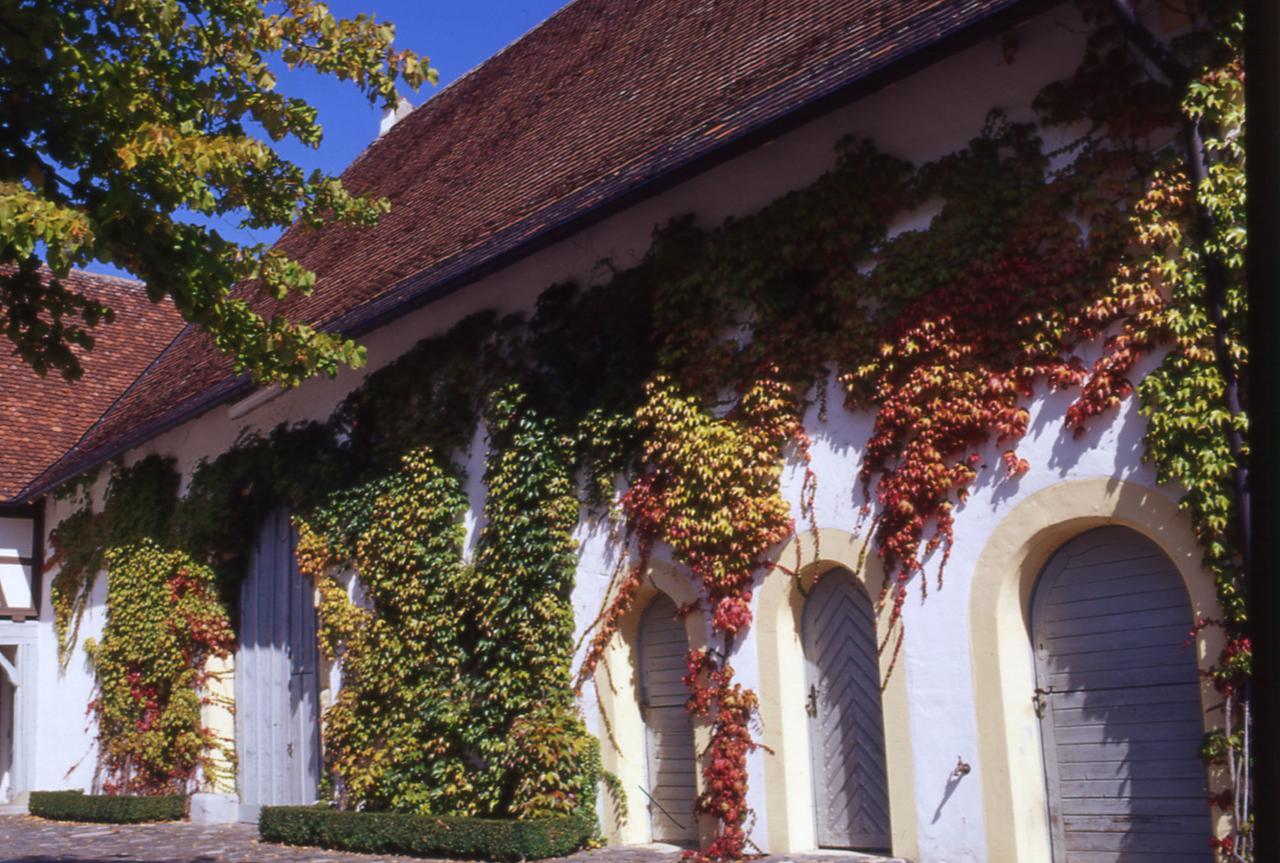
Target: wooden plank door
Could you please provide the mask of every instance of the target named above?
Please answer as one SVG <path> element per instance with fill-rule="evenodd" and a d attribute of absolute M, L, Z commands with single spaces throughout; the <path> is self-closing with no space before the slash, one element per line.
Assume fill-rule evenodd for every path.
<path fill-rule="evenodd" d="M 1183 581 L 1170 560 L 1150 540 L 1127 528 L 1107 527 L 1083 533 L 1062 547 L 1043 570 L 1033 598 L 1032 629 L 1037 675 L 1036 705 L 1041 718 L 1054 863 L 1185 863 L 1212 860 L 1206 770 L 1198 755 L 1204 731 L 1197 663 L 1189 635 L 1194 619 Z"/>
<path fill-rule="evenodd" d="M 809 672 L 807 709 L 810 716 L 810 735 L 816 803 L 817 838 L 819 846 L 884 852 L 891 847 L 887 773 L 874 611 L 869 597 L 847 570 L 835 570 L 818 581 L 806 600 L 802 622 L 802 636 Z"/>
<path fill-rule="evenodd" d="M 639 655 L 641 704 L 646 730 L 647 790 L 653 841 L 694 846 L 698 841 L 697 820 L 693 810 L 696 794 L 696 759 L 692 720 L 686 708 L 689 694 L 682 680 L 686 670 L 688 645 L 684 622 L 676 618 L 678 608 L 670 598 L 660 593 L 645 611 L 640 624 Z"/>
<path fill-rule="evenodd" d="M 239 644 L 236 661 L 236 716 L 240 801 L 248 806 L 306 804 L 315 802 L 320 771 L 318 651 L 313 587 L 297 568 L 294 552 L 297 537 L 286 510 L 278 509 L 267 518 L 254 545 L 247 577 L 241 588 Z"/>

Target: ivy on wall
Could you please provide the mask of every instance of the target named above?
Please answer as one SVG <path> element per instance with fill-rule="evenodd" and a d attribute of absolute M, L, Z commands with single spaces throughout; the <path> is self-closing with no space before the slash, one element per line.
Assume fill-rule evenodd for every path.
<path fill-rule="evenodd" d="M 848 410 L 871 410 L 876 420 L 858 471 L 863 518 L 890 577 L 880 599 L 892 662 L 902 642 L 901 610 L 910 584 L 941 583 L 957 510 L 976 483 L 1024 473 L 1016 442 L 1028 431 L 1028 400 L 1050 388 L 1071 393 L 1065 424 L 1079 434 L 1136 391 L 1148 420 L 1146 450 L 1161 480 L 1179 485 L 1216 580 L 1229 642 L 1215 675 L 1235 724 L 1207 748 L 1241 771 L 1240 699 L 1249 666 L 1243 629 L 1238 499 L 1232 486 L 1247 422 L 1229 403 L 1229 381 L 1243 375 L 1243 124 L 1239 62 L 1228 23 L 1226 46 L 1189 38 L 1177 48 L 1204 70 L 1185 95 L 1153 76 L 1099 3 L 1083 4 L 1093 30 L 1080 68 L 1037 98 L 1038 124 L 1008 122 L 998 111 L 964 149 L 917 167 L 855 139 L 840 143 L 835 166 L 809 186 L 711 230 L 681 219 L 659 232 L 642 262 L 584 290 L 560 284 L 545 291 L 529 319 L 476 314 L 371 375 L 328 419 L 251 437 L 196 470 L 181 501 L 174 480 L 134 503 L 129 480 L 149 462 L 114 472 L 103 513 L 80 512 L 58 526 L 55 604 L 65 645 L 104 553 L 145 535 L 212 568 L 229 606 L 258 522 L 272 506 L 289 505 L 299 527 L 298 561 L 320 590 L 321 639 L 343 666 L 344 686 L 325 719 L 325 752 L 343 806 L 523 817 L 592 808 L 599 757 L 574 704 L 638 591 L 650 552 L 661 542 L 689 570 L 700 599 L 680 612 L 706 615 L 713 646 L 689 657 L 690 708 L 712 726 L 697 808 L 720 823 L 708 857 L 739 858 L 747 848 L 746 762 L 756 695 L 733 680 L 734 639 L 750 625 L 753 586 L 774 568 L 769 552 L 795 529 L 778 483 L 785 458 L 808 464 L 804 414 L 838 377 Z M 616 502 L 631 553 L 596 620 L 576 678 L 571 674 L 574 541 L 581 506 L 612 505 L 619 476 L 627 487 Z M 484 510 L 473 559 L 463 554 L 461 454 L 482 424 L 487 433 Z M 1208 176 L 1194 185 L 1168 139 L 1185 116 L 1207 127 Z M 1238 781 L 1215 800 L 1234 814 L 1238 836 L 1224 852 L 1243 854 L 1248 823 Z M 1209 303 L 1204 274 L 1211 259 L 1227 273 L 1223 302 Z M 1130 379 L 1142 354 L 1164 351 L 1158 369 L 1135 384 Z M 1085 129 L 1063 148 L 1046 149 L 1044 129 Z M 1211 235 L 1196 242 L 1197 205 L 1213 214 Z M 351 601 L 342 571 L 358 572 L 365 602 Z M 815 476 L 807 473 L 799 514 L 809 518 Z M 919 228 L 891 233 L 891 224 L 924 212 Z"/>
<path fill-rule="evenodd" d="M 475 556 L 475 577 L 467 589 L 476 607 L 474 643 L 468 646 L 467 659 L 474 683 L 472 721 L 489 730 L 477 746 L 482 762 L 498 766 L 491 783 L 499 793 L 491 802 L 497 812 L 532 816 L 594 811 L 598 773 L 594 740 L 588 735 L 574 704 L 570 684 L 574 623 L 571 599 L 577 560 L 572 532 L 579 521 L 579 506 L 572 477 L 572 441 L 556 433 L 554 426 L 539 415 L 515 386 L 497 392 L 488 407 L 489 452 L 485 474 L 487 493 Z"/>
<path fill-rule="evenodd" d="M 213 572 L 180 552 L 167 552 L 148 539 L 107 550 L 104 563 L 109 572 L 106 620 L 101 641 L 86 640 L 85 649 L 98 681 L 98 691 L 90 707 L 97 722 L 102 789 L 109 794 L 185 794 L 200 774 L 212 782 L 220 779 L 218 763 L 234 763 L 234 755 L 201 723 L 202 691 L 207 681 L 206 660 L 213 656 L 228 657 L 235 639 L 226 612 L 217 595 Z"/>
<path fill-rule="evenodd" d="M 425 450 L 414 450 L 404 456 L 399 473 L 377 484 L 364 527 L 355 535 L 349 558 L 340 554 L 341 543 L 326 538 L 300 518 L 299 562 L 303 573 L 322 583 L 344 564 L 359 572 L 367 607 L 354 606 L 343 589 L 321 589 L 320 628 L 328 653 L 342 657 L 343 685 L 325 716 L 325 762 L 341 780 L 338 799 L 375 808 L 476 815 L 466 747 L 466 689 L 460 673 L 465 658 L 456 609 L 465 596 L 469 572 L 461 557 L 463 534 L 459 518 L 467 504 L 456 479 L 444 472 Z"/>
<path fill-rule="evenodd" d="M 105 555 L 109 549 L 130 545 L 146 539 L 158 539 L 167 535 L 172 514 L 171 500 L 176 496 L 180 479 L 171 461 L 157 457 L 148 457 L 129 467 L 117 465 L 111 471 L 105 494 L 109 505 L 96 514 L 89 502 L 90 487 L 96 479 L 96 474 L 82 483 L 82 505 L 77 511 L 59 523 L 52 536 L 53 555 L 48 564 L 59 569 L 50 586 L 60 660 L 64 668 L 77 637 L 79 625 L 97 574 L 105 566 Z"/>
<path fill-rule="evenodd" d="M 597 746 L 578 716 L 569 683 L 573 622 L 570 600 L 575 562 L 572 536 L 579 509 L 569 471 L 572 441 L 554 436 L 516 390 L 496 393 L 487 410 L 491 438 L 484 523 L 473 562 L 463 561 L 461 516 L 467 505 L 457 478 L 422 448 L 403 457 L 399 473 L 358 492 L 342 492 L 312 514 L 300 517 L 299 565 L 321 586 L 320 624 L 326 649 L 342 659 L 343 685 L 325 720 L 326 761 L 340 779 L 339 795 L 344 803 L 425 813 L 528 817 L 594 811 L 599 768 Z M 359 573 L 366 605 L 354 605 L 334 573 L 346 568 Z M 360 498 L 371 499 L 367 514 L 355 518 Z"/>

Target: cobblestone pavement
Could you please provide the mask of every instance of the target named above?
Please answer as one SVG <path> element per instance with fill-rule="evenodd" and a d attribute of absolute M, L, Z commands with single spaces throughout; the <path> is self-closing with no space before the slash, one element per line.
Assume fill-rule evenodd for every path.
<path fill-rule="evenodd" d="M 421 858 L 341 853 L 310 848 L 300 848 L 258 842 L 256 827 L 244 824 L 204 826 L 184 823 L 137 825 L 95 825 L 55 822 L 28 816 L 0 815 L 0 862 L 5 863 L 51 863 L 55 861 L 77 861 L 87 863 L 267 863 L 423 863 Z M 646 846 L 642 847 L 612 847 L 580 852 L 563 863 L 677 863 L 680 853 L 670 846 Z M 760 863 L 855 863 L 887 860 L 858 854 L 823 854 L 764 858 Z"/>

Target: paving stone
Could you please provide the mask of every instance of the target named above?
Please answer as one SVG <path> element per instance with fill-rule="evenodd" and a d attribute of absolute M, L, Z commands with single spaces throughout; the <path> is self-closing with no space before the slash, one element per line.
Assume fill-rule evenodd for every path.
<path fill-rule="evenodd" d="M 105 825 L 56 822 L 30 816 L 0 815 L 0 863 L 53 863 L 58 860 L 79 863 L 345 863 L 423 863 L 422 858 L 344 853 L 258 842 L 256 827 L 246 824 L 202 825 L 182 823 L 131 825 Z M 601 848 L 580 852 L 557 863 L 679 863 L 680 849 L 666 845 Z M 894 863 L 886 859 L 857 854 L 814 854 L 810 855 L 778 855 L 760 859 L 760 863 Z"/>
<path fill-rule="evenodd" d="M 337 863 L 344 860 L 354 863 L 422 863 L 421 858 L 340 853 L 310 848 L 301 848 L 258 842 L 256 826 L 244 824 L 220 825 L 195 825 L 186 823 L 102 826 L 50 821 L 29 816 L 0 816 L 0 861 L 7 863 L 51 863 L 55 861 L 76 861 L 80 863 L 241 863 Z"/>

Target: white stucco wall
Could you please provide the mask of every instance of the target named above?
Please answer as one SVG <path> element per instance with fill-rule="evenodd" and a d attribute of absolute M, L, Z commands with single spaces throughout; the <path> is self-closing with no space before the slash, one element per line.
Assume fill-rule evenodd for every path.
<path fill-rule="evenodd" d="M 33 606 L 31 585 L 33 567 L 24 561 L 31 561 L 35 552 L 33 519 L 29 517 L 0 517 L 0 594 L 2 598 L 2 605 L 13 608 L 29 608 Z"/>
<path fill-rule="evenodd" d="M 88 790 L 93 786 L 97 756 L 95 733 L 87 707 L 94 696 L 94 679 L 82 646 L 87 638 L 100 639 L 105 621 L 106 579 L 99 577 L 88 600 L 78 631 L 78 638 L 74 651 L 68 655 L 65 671 L 60 667 L 50 594 L 52 581 L 57 572 L 56 567 L 43 572 L 39 632 L 36 640 L 38 655 L 34 768 L 30 790 L 77 788 Z M 45 524 L 48 531 L 79 508 L 78 502 L 53 500 L 46 498 Z M 95 503 L 101 506 L 107 483 L 107 471 L 101 471 L 93 490 Z M 49 546 L 46 536 L 46 555 Z"/>
<path fill-rule="evenodd" d="M 1030 100 L 1041 85 L 1071 70 L 1080 56 L 1082 28 L 1068 9 L 1058 9 L 1019 28 L 1017 59 L 1010 65 L 998 40 L 988 41 L 816 121 L 593 226 L 367 336 L 368 368 L 306 383 L 233 420 L 223 405 L 127 454 L 130 462 L 155 452 L 176 458 L 186 480 L 197 462 L 226 450 L 245 426 L 265 431 L 281 422 L 323 418 L 368 372 L 385 365 L 423 337 L 443 332 L 467 313 L 487 308 L 526 310 L 545 287 L 564 280 L 590 281 L 604 258 L 623 268 L 642 257 L 655 226 L 690 211 L 707 225 L 756 209 L 789 190 L 806 185 L 834 163 L 834 144 L 847 133 L 869 137 L 890 153 L 920 162 L 954 151 L 979 132 L 991 107 L 1005 108 L 1013 119 L 1030 119 Z M 956 541 L 942 590 L 932 583 L 927 603 L 914 592 L 905 609 L 907 636 L 898 671 L 907 678 L 920 860 L 939 863 L 987 859 L 977 724 L 969 647 L 969 585 L 983 545 L 1009 508 L 1035 491 L 1068 479 L 1114 476 L 1152 487 L 1155 478 L 1140 460 L 1143 423 L 1132 400 L 1078 441 L 1062 430 L 1066 396 L 1041 393 L 1031 405 L 1031 431 L 1018 447 L 1032 469 L 1018 480 L 1002 479 L 996 446 L 965 505 L 956 510 Z M 36 788 L 87 787 L 92 779 L 94 756 L 85 710 L 93 687 L 79 648 L 64 675 L 58 673 L 48 596 L 49 572 L 45 578 L 40 660 Z M 872 427 L 870 415 L 845 413 L 834 390 L 825 423 L 812 410 L 806 421 L 818 483 L 815 511 L 818 526 L 855 531 L 862 492 L 855 484 L 860 457 Z M 618 551 L 611 523 L 595 519 L 579 526 L 580 562 L 573 604 L 580 631 L 598 615 Z M 752 839 L 765 846 L 770 816 L 764 797 L 764 752 L 752 755 L 749 798 L 758 815 Z M 467 461 L 472 512 L 468 517 L 468 544 L 475 542 L 477 513 L 482 502 L 482 433 L 478 432 Z M 758 690 L 761 680 L 753 631 L 738 642 L 733 662 L 741 682 Z M 81 638 L 100 633 L 105 588 L 100 580 L 80 630 Z M 784 492 L 799 522 L 800 468 L 792 462 L 784 473 Z M 958 756 L 975 768 L 943 797 Z M 69 504 L 50 502 L 46 522 L 51 527 L 72 510 Z M 590 726 L 600 730 L 594 696 L 588 691 L 584 705 Z M 639 795 L 632 792 L 632 819 L 644 819 Z"/>

